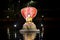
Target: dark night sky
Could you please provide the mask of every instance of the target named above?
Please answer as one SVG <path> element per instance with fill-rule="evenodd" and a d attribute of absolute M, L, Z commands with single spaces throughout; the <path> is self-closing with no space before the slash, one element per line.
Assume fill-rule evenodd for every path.
<path fill-rule="evenodd" d="M 34 1 L 38 2 L 36 5 L 38 6 L 34 6 L 38 8 L 38 10 L 41 10 L 41 12 L 38 12 L 39 15 L 36 16 L 36 18 L 34 19 L 35 21 L 34 21 L 37 26 L 39 25 L 37 23 L 39 23 L 39 22 L 37 22 L 38 20 L 35 20 L 37 17 L 39 17 L 39 15 L 41 16 L 41 14 L 45 15 L 45 17 L 48 17 L 48 18 L 58 18 L 58 19 L 56 19 L 56 22 L 55 19 L 48 21 L 45 22 L 46 23 L 46 27 L 45 27 L 45 34 L 44 34 L 45 40 L 53 40 L 55 39 L 58 40 L 60 38 L 58 37 L 59 35 L 60 20 L 59 19 L 60 19 L 60 15 L 59 15 L 60 14 L 60 6 L 59 6 L 59 1 L 58 0 L 55 1 L 55 0 L 34 0 Z M 7 31 L 6 31 L 7 28 L 6 27 L 8 23 L 9 25 L 13 25 L 14 22 L 8 22 L 8 21 L 3 22 L 3 21 L 0 21 L 0 29 L 1 29 L 0 32 L 1 34 L 0 34 L 1 35 L 0 38 L 1 38 L 1 40 L 7 40 L 7 34 L 6 34 Z M 4 19 L 4 18 L 7 13 L 6 14 L 2 11 L 7 10 L 8 7 L 8 4 L 9 2 L 7 0 L 5 0 L 4 1 L 2 0 L 2 1 L 0 1 L 1 6 L 0 7 L 1 12 L 0 12 L 0 19 Z M 21 0 L 21 3 L 19 7 L 21 6 L 22 9 L 22 6 L 25 7 L 22 4 L 24 4 L 28 2 L 28 0 L 25 0 L 25 1 L 24 0 Z M 22 17 L 18 17 L 22 19 L 19 21 L 20 23 L 19 26 L 21 26 L 25 22 Z M 12 3 L 15 3 L 16 4 L 17 3 L 17 0 L 12 1 Z M 23 23 L 21 21 L 23 20 Z M 41 9 L 39 9 L 40 7 Z M 40 15 L 39 13 L 41 13 Z M 41 6 L 39 7 L 39 6 Z M 15 5 L 16 6 L 16 5 Z M 19 29 L 18 30 L 19 30 Z"/>

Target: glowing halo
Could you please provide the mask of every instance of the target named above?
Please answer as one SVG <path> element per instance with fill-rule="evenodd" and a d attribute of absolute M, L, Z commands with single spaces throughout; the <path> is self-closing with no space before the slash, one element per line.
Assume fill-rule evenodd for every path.
<path fill-rule="evenodd" d="M 26 20 L 26 18 L 30 15 L 31 18 L 33 19 L 37 14 L 37 9 L 34 7 L 26 7 L 21 9 L 21 13 L 25 20 Z"/>

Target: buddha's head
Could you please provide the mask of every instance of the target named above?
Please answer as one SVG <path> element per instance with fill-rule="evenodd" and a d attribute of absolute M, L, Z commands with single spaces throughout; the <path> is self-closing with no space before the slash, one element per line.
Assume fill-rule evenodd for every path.
<path fill-rule="evenodd" d="M 32 19 L 30 15 L 28 15 L 27 19 L 26 17 L 26 22 L 32 22 Z"/>

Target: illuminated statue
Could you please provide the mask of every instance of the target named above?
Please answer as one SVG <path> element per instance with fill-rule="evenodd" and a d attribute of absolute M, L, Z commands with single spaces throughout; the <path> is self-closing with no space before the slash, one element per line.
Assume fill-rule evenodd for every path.
<path fill-rule="evenodd" d="M 36 30 L 36 25 L 32 22 L 32 18 L 28 16 L 27 20 L 26 18 L 26 22 L 23 26 L 23 29 L 30 30 Z M 25 40 L 34 40 L 34 39 L 36 35 L 36 33 L 26 33 L 22 36 L 24 36 Z"/>
<path fill-rule="evenodd" d="M 36 15 L 37 14 L 37 9 L 33 7 L 25 7 L 25 8 L 21 9 L 22 16 L 25 18 L 26 21 L 25 24 L 23 26 L 22 30 L 21 30 L 23 33 L 22 33 L 23 34 L 24 40 L 34 40 L 36 36 L 36 32 L 35 31 L 37 31 L 36 25 L 33 23 L 32 20 Z M 23 30 L 23 31 L 22 30 Z"/>

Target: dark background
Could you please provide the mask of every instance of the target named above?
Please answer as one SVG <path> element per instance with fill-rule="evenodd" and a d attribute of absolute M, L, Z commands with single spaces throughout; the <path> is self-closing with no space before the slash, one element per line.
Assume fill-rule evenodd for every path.
<path fill-rule="evenodd" d="M 59 32 L 60 32 L 59 30 L 59 27 L 60 27 L 60 15 L 59 15 L 60 14 L 60 7 L 59 4 L 60 4 L 60 2 L 57 0 L 55 1 L 55 0 L 33 0 L 37 2 L 37 4 L 33 6 L 36 7 L 38 9 L 38 13 L 37 16 L 33 19 L 34 22 L 37 25 L 38 29 L 40 25 L 39 24 L 41 23 L 41 15 L 44 15 L 44 24 L 45 25 L 44 28 L 45 28 L 45 32 L 44 32 L 44 40 L 55 40 L 56 39 L 56 40 L 59 40 Z M 19 29 L 23 28 L 21 27 L 24 23 L 26 21 L 24 19 L 22 16 L 19 12 L 19 11 L 22 8 L 25 7 L 25 3 L 27 3 L 29 0 L 21 0 L 20 3 L 17 2 L 18 0 L 10 0 L 11 1 L 10 4 L 9 4 L 9 1 L 8 0 L 2 0 L 0 2 L 1 5 L 0 5 L 0 10 L 2 11 L 0 12 L 0 40 L 8 40 L 7 29 L 8 26 L 12 26 L 11 28 L 13 28 L 13 26 L 16 23 L 18 24 L 18 27 L 16 28 L 18 31 Z M 6 10 L 8 10 L 8 8 L 9 6 L 8 5 L 10 5 L 11 6 L 11 4 L 14 4 L 14 10 L 16 11 L 13 14 L 12 13 L 10 14 L 11 13 L 5 12 Z M 12 16 L 10 16 L 10 18 L 8 19 L 6 18 L 7 15 L 12 15 Z M 18 13 L 17 13 L 17 10 L 18 10 Z M 13 15 L 15 15 L 14 17 Z M 13 8 L 11 7 L 11 8 Z M 18 9 L 20 9 L 18 10 Z M 23 5 L 24 4 L 24 5 Z M 21 21 L 22 21 L 22 22 Z"/>

